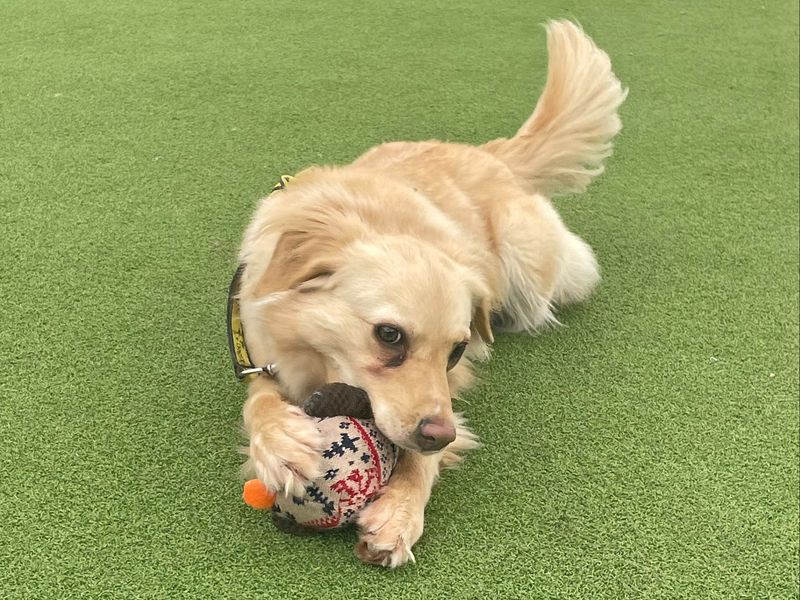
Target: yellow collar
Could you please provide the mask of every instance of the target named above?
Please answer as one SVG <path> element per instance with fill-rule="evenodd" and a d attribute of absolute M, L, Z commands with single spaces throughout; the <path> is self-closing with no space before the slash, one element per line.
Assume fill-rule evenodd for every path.
<path fill-rule="evenodd" d="M 242 274 L 246 265 L 240 264 L 235 273 L 229 287 L 227 303 L 227 333 L 229 349 L 235 375 L 240 380 L 249 381 L 260 375 L 272 377 L 277 376 L 277 370 L 274 363 L 270 363 L 262 367 L 255 366 L 250 359 L 245 340 L 243 326 L 241 320 L 239 294 Z M 273 189 L 273 193 L 284 189 L 294 177 L 283 175 Z"/>

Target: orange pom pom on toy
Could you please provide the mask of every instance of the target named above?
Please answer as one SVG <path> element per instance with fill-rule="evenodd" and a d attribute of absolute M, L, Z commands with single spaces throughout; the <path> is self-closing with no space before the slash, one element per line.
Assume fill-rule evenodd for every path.
<path fill-rule="evenodd" d="M 276 497 L 276 493 L 268 489 L 263 482 L 257 479 L 251 479 L 244 484 L 243 493 L 243 499 L 245 503 L 255 509 L 262 510 L 267 510 L 273 507 Z"/>

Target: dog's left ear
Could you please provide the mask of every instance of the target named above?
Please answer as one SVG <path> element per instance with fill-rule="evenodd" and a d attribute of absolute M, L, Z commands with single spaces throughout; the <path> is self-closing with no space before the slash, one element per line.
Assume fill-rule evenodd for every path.
<path fill-rule="evenodd" d="M 472 322 L 472 327 L 480 336 L 484 343 L 489 344 L 493 343 L 494 339 L 491 329 L 491 307 L 489 302 L 486 298 L 482 298 L 475 307 L 473 311 Z"/>
<path fill-rule="evenodd" d="M 308 292 L 323 288 L 339 265 L 340 261 L 338 249 L 333 240 L 304 231 L 291 231 L 282 233 L 276 246 L 268 267 L 256 287 L 256 296 L 265 296 L 276 291 L 296 290 L 300 292 Z"/>

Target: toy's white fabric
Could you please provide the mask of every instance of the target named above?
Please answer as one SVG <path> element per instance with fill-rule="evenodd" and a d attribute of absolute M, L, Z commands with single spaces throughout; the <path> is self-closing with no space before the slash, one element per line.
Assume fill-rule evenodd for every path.
<path fill-rule="evenodd" d="M 377 493 L 388 480 L 397 458 L 397 448 L 376 428 L 373 420 L 341 416 L 319 419 L 319 428 L 323 438 L 331 442 L 322 454 L 322 477 L 307 486 L 303 497 L 278 496 L 273 509 L 275 516 L 306 527 L 321 529 L 340 527 L 354 520 L 356 515 Z"/>

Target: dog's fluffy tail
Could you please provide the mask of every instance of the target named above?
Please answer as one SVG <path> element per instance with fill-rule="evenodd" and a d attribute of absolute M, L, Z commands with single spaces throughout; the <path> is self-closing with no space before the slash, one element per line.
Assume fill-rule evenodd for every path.
<path fill-rule="evenodd" d="M 559 193 L 583 191 L 592 179 L 603 171 L 602 161 L 612 153 L 611 139 L 622 129 L 617 111 L 627 94 L 612 71 L 609 57 L 574 23 L 567 21 L 549 22 L 546 28 L 549 59 L 546 85 L 533 113 L 513 138 L 493 140 L 482 147 L 503 161 L 533 191 L 549 195 Z"/>

